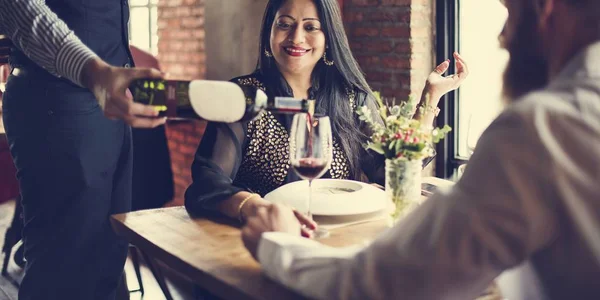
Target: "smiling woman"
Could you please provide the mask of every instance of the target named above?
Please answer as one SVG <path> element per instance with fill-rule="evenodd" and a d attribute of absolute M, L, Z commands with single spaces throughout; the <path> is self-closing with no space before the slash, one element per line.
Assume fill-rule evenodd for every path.
<path fill-rule="evenodd" d="M 368 106 L 373 112 L 377 111 L 375 98 L 351 52 L 343 25 L 338 0 L 270 0 L 267 4 L 263 20 L 259 44 L 260 52 L 256 70 L 252 74 L 235 78 L 231 81 L 243 86 L 252 86 L 262 89 L 269 97 L 284 96 L 316 100 L 316 113 L 330 116 L 333 139 L 333 159 L 330 169 L 323 177 L 327 178 L 346 179 L 384 184 L 384 158 L 368 151 L 362 147 L 369 135 L 369 130 L 355 112 L 357 107 Z M 290 159 L 288 141 L 293 116 L 276 116 L 266 112 L 259 118 L 247 123 L 225 124 L 209 123 L 197 152 L 192 168 L 193 183 L 186 192 L 186 207 L 191 213 L 196 214 L 216 211 L 232 217 L 244 217 L 255 213 L 258 207 L 271 205 L 261 197 L 280 186 L 300 179 L 294 172 L 290 172 Z M 445 62 L 430 76 L 435 84 L 428 85 L 428 92 L 433 100 L 458 86 L 466 75 L 466 66 L 457 55 L 459 70 L 465 71 L 452 79 L 445 80 L 440 75 L 450 63 Z M 373 119 L 381 121 L 377 113 Z"/>

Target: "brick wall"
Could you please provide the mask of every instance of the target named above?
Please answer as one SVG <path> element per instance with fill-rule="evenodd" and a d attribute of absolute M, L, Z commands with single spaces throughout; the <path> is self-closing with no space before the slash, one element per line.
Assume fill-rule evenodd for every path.
<path fill-rule="evenodd" d="M 162 70 L 168 73 L 168 78 L 175 79 L 201 79 L 205 77 L 205 41 L 204 18 L 205 13 L 204 6 L 204 0 L 159 0 L 158 7 L 158 20 L 159 52 L 158 56 Z M 175 187 L 175 198 L 172 205 L 183 205 L 183 195 L 191 180 L 190 167 L 193 160 L 193 155 L 202 136 L 205 126 L 205 122 L 181 123 L 169 122 L 167 126 L 167 135 L 171 156 Z"/>
<path fill-rule="evenodd" d="M 434 27 L 433 6 L 434 0 L 344 0 L 344 21 L 353 53 L 363 70 L 372 89 L 381 92 L 383 97 L 395 97 L 397 101 L 408 99 L 408 95 L 420 96 L 427 76 L 434 68 Z M 426 176 L 433 176 L 435 163 L 431 163 L 422 173 Z"/>
<path fill-rule="evenodd" d="M 426 77 L 433 68 L 433 31 L 432 0 L 344 0 L 344 21 L 347 30 L 352 51 L 366 75 L 369 83 L 374 90 L 382 92 L 383 96 L 405 99 L 411 94 L 420 95 Z"/>

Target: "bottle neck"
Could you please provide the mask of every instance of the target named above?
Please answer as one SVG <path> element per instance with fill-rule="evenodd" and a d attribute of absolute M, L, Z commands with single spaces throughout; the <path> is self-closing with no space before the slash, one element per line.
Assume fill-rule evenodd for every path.
<path fill-rule="evenodd" d="M 266 109 L 276 113 L 305 113 L 314 112 L 314 100 L 310 100 L 294 98 L 290 97 L 274 97 Z"/>

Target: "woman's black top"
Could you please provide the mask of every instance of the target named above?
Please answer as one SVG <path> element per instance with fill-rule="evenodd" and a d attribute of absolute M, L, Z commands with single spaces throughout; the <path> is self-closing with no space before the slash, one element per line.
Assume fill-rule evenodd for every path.
<path fill-rule="evenodd" d="M 187 210 L 193 214 L 201 214 L 214 211 L 215 205 L 241 191 L 247 191 L 260 194 L 262 196 L 283 185 L 300 179 L 291 168 L 289 153 L 289 134 L 293 117 L 292 115 L 274 115 L 269 112 L 265 112 L 253 121 L 228 124 L 209 122 L 192 164 L 192 183 L 185 193 L 185 202 Z M 267 80 L 259 72 L 233 79 L 231 81 L 243 86 L 248 85 L 258 87 L 270 96 L 293 96 L 292 90 L 284 79 Z M 384 157 L 364 151 L 360 160 L 363 178 L 356 179 L 384 184 Z M 333 136 L 333 159 L 330 169 L 322 178 L 352 179 L 348 159 L 340 145 L 338 137 Z M 367 94 L 348 89 L 348 104 L 354 109 L 365 101 Z M 314 97 L 315 91 L 312 87 L 309 91 L 309 97 Z M 360 122 L 356 116 L 357 129 L 366 126 L 360 126 Z"/>

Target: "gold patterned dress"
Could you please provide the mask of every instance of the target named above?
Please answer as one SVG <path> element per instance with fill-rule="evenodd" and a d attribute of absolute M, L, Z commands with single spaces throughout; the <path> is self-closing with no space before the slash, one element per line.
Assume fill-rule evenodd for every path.
<path fill-rule="evenodd" d="M 265 112 L 253 121 L 230 124 L 209 123 L 199 147 L 192 168 L 193 183 L 186 192 L 186 208 L 193 213 L 201 213 L 206 210 L 212 210 L 217 203 L 241 191 L 249 191 L 257 193 L 263 196 L 286 183 L 301 179 L 291 169 L 289 150 L 289 132 L 291 125 L 292 115 L 275 116 L 269 112 Z M 338 137 L 333 136 L 333 158 L 330 169 L 322 178 L 351 179 L 350 165 L 347 157 L 340 144 Z M 259 88 L 269 95 L 271 93 L 281 96 L 292 96 L 291 88 L 285 84 L 283 88 L 273 83 L 265 83 L 261 75 L 255 74 L 235 78 L 231 81 L 243 86 L 253 86 Z M 352 108 L 356 108 L 356 92 L 348 91 L 348 103 Z M 383 174 L 383 162 L 374 160 L 371 165 L 378 164 L 379 173 Z M 276 91 L 270 89 L 281 88 Z"/>

